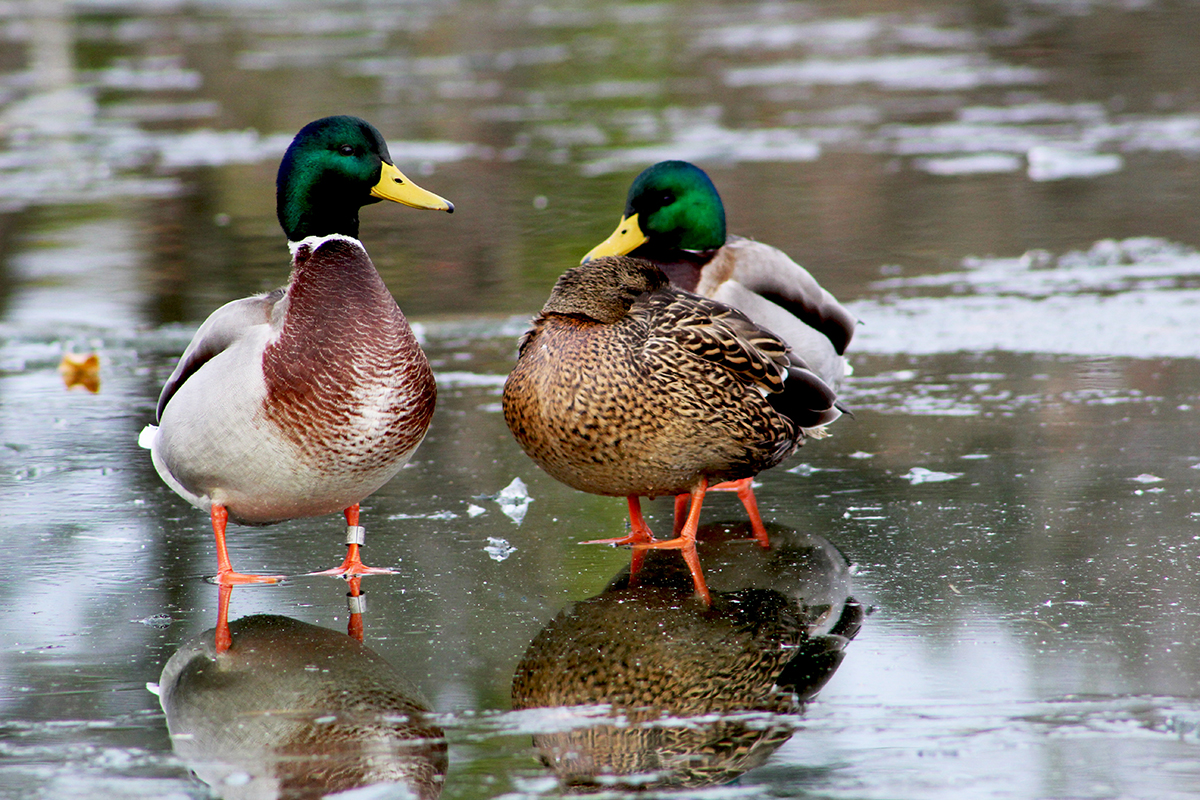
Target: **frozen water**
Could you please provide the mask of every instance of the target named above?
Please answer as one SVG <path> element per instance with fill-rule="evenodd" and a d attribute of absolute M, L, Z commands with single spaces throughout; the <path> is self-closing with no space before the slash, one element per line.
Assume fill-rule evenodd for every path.
<path fill-rule="evenodd" d="M 902 478 L 908 480 L 913 486 L 924 483 L 933 483 L 949 481 L 962 477 L 963 473 L 950 473 L 931 470 L 921 467 L 912 467 Z"/>
<path fill-rule="evenodd" d="M 513 546 L 505 539 L 498 537 L 488 537 L 487 544 L 484 549 L 493 560 L 498 562 L 502 562 L 515 552 L 517 548 Z"/>
<path fill-rule="evenodd" d="M 1189 286 L 1191 277 L 1200 274 L 1200 255 L 1189 249 L 1155 238 L 1098 241 L 1089 251 L 1074 251 L 1057 258 L 1045 253 L 1030 253 L 1016 259 L 970 258 L 965 271 L 911 278 L 893 278 L 875 283 L 877 289 L 895 290 L 957 286 L 971 293 L 943 297 L 909 297 L 898 294 L 854 303 L 855 314 L 873 324 L 861 327 L 855 345 L 866 351 L 946 352 L 991 349 L 1084 355 L 1173 356 L 1200 356 L 1200 339 L 1188 333 L 1200 329 L 1200 292 Z M 1122 319 L 1122 326 L 1111 325 L 1113 318 Z"/>
<path fill-rule="evenodd" d="M 984 58 L 955 54 L 923 54 L 919 55 L 896 55 L 856 59 L 815 59 L 799 62 L 787 62 L 761 67 L 745 67 L 726 71 L 724 82 L 733 88 L 779 84 L 839 85 L 869 83 L 892 91 L 908 91 L 926 89 L 945 91 L 974 89 L 985 86 L 1034 85 L 1045 81 L 1047 76 L 1042 70 L 999 63 Z"/>
<path fill-rule="evenodd" d="M 1036 181 L 1062 180 L 1068 178 L 1085 178 L 1105 175 L 1120 170 L 1124 164 L 1124 159 L 1118 154 L 1106 154 L 1046 145 L 1039 145 L 1030 149 L 1027 154 L 1029 178 Z"/>
<path fill-rule="evenodd" d="M 518 476 L 494 497 L 502 512 L 512 520 L 515 524 L 520 525 L 525 517 L 532 499 L 528 493 L 525 483 Z"/>
<path fill-rule="evenodd" d="M 725 786 L 668 790 L 689 797 L 1117 797 L 1147 800 L 1197 798 L 1197 625 L 1200 512 L 1195 511 L 1200 365 L 1199 123 L 1196 14 L 1184 5 L 1132 3 L 1004 4 L 969 19 L 951 2 L 864 12 L 774 1 L 730 4 L 331 4 L 277 0 L 192 6 L 139 0 L 90 14 L 58 2 L 10 4 L 3 19 L 12 57 L 0 67 L 0 239 L 0 484 L 7 536 L 0 659 L 0 797 L 210 797 L 174 754 L 158 700 L 143 689 L 188 640 L 210 648 L 221 592 L 202 578 L 212 570 L 212 525 L 164 487 L 135 440 L 195 326 L 220 303 L 283 284 L 288 261 L 273 202 L 275 162 L 296 127 L 326 110 L 359 112 L 381 128 L 400 167 L 459 207 L 452 217 L 375 204 L 361 211 L 361 238 L 432 360 L 441 393 L 431 430 L 407 469 L 363 502 L 368 561 L 397 571 L 352 583 L 298 575 L 344 554 L 341 514 L 262 527 L 229 526 L 229 549 L 238 568 L 295 575 L 286 584 L 233 590 L 229 617 L 287 614 L 341 636 L 360 624 L 364 645 L 418 686 L 450 739 L 442 799 L 556 796 L 567 790 L 532 754 L 556 735 L 601 736 L 612 710 L 510 712 L 515 667 L 548 625 L 597 605 L 612 625 L 581 632 L 559 664 L 633 646 L 640 619 L 663 658 L 733 642 L 744 628 L 710 627 L 739 608 L 754 612 L 754 635 L 816 625 L 800 650 L 842 662 L 788 738 Z M 737 497 L 714 492 L 704 502 L 698 555 L 717 602 L 697 609 L 678 553 L 645 559 L 642 593 L 626 593 L 631 552 L 576 543 L 628 532 L 625 501 L 577 492 L 536 469 L 506 431 L 497 397 L 521 334 L 561 273 L 611 230 L 632 175 L 659 158 L 698 158 L 720 188 L 731 230 L 780 246 L 806 265 L 862 322 L 847 353 L 856 367 L 840 395 L 854 413 L 754 485 L 773 547 L 756 545 Z M 851 643 L 829 597 L 796 599 L 832 573 L 868 612 Z M 67 391 L 56 369 L 65 352 L 100 354 L 101 392 Z M 722 717 L 674 712 L 643 725 L 625 712 L 626 728 L 667 738 Z M 669 536 L 674 505 L 666 497 L 642 503 L 652 530 Z M 347 590 L 370 594 L 369 611 L 347 615 Z M 643 673 L 619 666 L 606 674 L 635 681 Z M 312 655 L 302 677 L 331 668 Z"/>
<path fill-rule="evenodd" d="M 1013 172 L 1021 169 L 1023 162 L 1018 157 L 1002 153 L 979 153 L 970 155 L 938 158 L 927 158 L 917 159 L 914 163 L 917 168 L 935 175 L 962 175 L 986 173 L 998 173 Z"/>

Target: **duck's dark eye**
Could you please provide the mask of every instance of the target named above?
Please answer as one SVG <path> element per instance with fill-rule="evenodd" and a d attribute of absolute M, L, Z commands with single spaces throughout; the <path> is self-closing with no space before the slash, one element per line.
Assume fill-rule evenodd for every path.
<path fill-rule="evenodd" d="M 346 144 L 342 145 L 338 148 L 338 153 L 344 156 L 350 156 L 354 155 L 354 148 L 350 145 Z"/>
<path fill-rule="evenodd" d="M 662 192 L 658 198 L 660 207 L 670 206 L 676 199 L 672 192 Z"/>

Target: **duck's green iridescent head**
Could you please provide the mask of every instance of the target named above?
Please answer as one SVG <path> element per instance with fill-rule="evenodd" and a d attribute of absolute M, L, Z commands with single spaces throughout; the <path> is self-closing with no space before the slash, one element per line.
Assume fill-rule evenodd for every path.
<path fill-rule="evenodd" d="M 724 245 L 726 238 L 725 211 L 718 192 L 705 172 L 689 162 L 679 161 L 662 161 L 643 171 L 634 181 L 629 191 L 624 217 L 614 233 L 585 256 L 584 260 L 606 255 L 621 255 L 633 252 L 644 245 L 656 253 L 668 252 L 673 250 L 704 251 L 716 249 Z"/>
<path fill-rule="evenodd" d="M 299 131 L 283 157 L 277 177 L 277 216 L 290 241 L 299 241 L 309 236 L 341 234 L 357 238 L 360 207 L 385 199 L 422 209 L 453 211 L 453 204 L 421 188 L 404 176 L 393 164 L 386 143 L 378 130 L 364 120 L 350 116 L 331 116 L 311 122 Z"/>

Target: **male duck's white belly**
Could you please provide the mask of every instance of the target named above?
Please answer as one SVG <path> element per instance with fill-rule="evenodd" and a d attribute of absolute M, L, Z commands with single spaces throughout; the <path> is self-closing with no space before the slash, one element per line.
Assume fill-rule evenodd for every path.
<path fill-rule="evenodd" d="M 415 444 L 399 457 L 380 462 L 370 456 L 386 433 L 387 422 L 370 411 L 352 416 L 352 422 L 337 434 L 344 461 L 317 460 L 265 412 L 266 387 L 260 354 L 270 332 L 266 326 L 208 361 L 181 386 L 165 408 L 151 447 L 153 464 L 169 486 L 195 506 L 206 510 L 214 504 L 225 506 L 235 522 L 261 524 L 337 512 L 359 502 L 390 480 L 411 457 Z M 389 391 L 388 387 L 376 387 L 377 392 Z"/>

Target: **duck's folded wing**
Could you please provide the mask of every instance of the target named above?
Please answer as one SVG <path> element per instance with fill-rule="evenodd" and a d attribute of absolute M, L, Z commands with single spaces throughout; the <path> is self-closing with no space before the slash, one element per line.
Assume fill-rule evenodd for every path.
<path fill-rule="evenodd" d="M 654 319 L 646 346 L 662 355 L 671 348 L 680 349 L 723 368 L 747 383 L 751 383 L 768 392 L 780 392 L 787 377 L 789 364 L 788 346 L 776 336 L 756 325 L 742 313 L 726 305 L 682 292 L 676 291 L 652 296 Z"/>
<path fill-rule="evenodd" d="M 809 434 L 809 430 L 833 422 L 842 412 L 836 407 L 836 392 L 776 335 L 755 323 L 741 312 L 722 303 L 677 290 L 652 294 L 645 302 L 650 330 L 645 346 L 650 359 L 679 361 L 685 354 L 698 357 L 720 367 L 703 371 L 702 377 L 711 381 L 722 372 L 760 390 L 772 408 Z"/>
<path fill-rule="evenodd" d="M 697 293 L 709 296 L 723 280 L 735 280 L 751 291 L 783 307 L 807 325 L 828 337 L 838 354 L 843 355 L 854 333 L 856 321 L 853 315 L 806 270 L 777 248 L 742 237 L 730 236 L 726 244 L 706 269 Z"/>
<path fill-rule="evenodd" d="M 161 391 L 156 410 L 156 421 L 160 421 L 168 402 L 185 382 L 209 360 L 235 343 L 252 327 L 269 324 L 274 307 L 285 294 L 282 288 L 267 294 L 232 301 L 214 311 L 199 328 Z"/>

